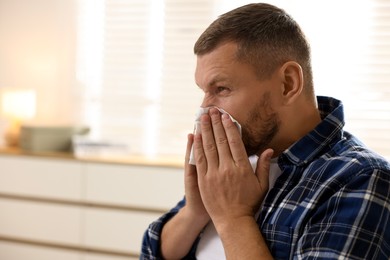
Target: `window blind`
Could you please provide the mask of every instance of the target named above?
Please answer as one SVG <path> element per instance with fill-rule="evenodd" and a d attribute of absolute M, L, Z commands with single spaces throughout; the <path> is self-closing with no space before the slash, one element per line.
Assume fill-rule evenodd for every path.
<path fill-rule="evenodd" d="M 295 15 L 306 31 L 312 46 L 314 79 L 317 94 L 333 96 L 343 101 L 344 105 L 346 124 L 345 129 L 359 138 L 370 148 L 390 159 L 390 66 L 390 3 L 384 0 L 364 1 L 338 1 L 332 0 L 322 3 L 307 3 L 310 10 L 310 15 L 301 14 L 301 6 L 294 6 Z"/>
<path fill-rule="evenodd" d="M 187 134 L 192 131 L 194 115 L 201 102 L 202 94 L 194 82 L 195 58 L 192 51 L 196 39 L 216 16 L 235 7 L 248 3 L 250 1 L 206 0 L 189 0 L 185 1 L 171 0 L 126 0 L 84 0 L 79 3 L 80 28 L 79 49 L 78 66 L 79 78 L 84 88 L 84 119 L 92 128 L 94 134 L 100 138 L 119 139 L 129 144 L 132 152 L 149 155 L 184 155 Z M 385 0 L 361 1 L 341 1 L 330 0 L 322 3 L 305 0 L 266 1 L 284 8 L 288 12 L 300 23 L 307 35 L 312 46 L 314 82 L 318 95 L 331 95 L 344 101 L 346 114 L 347 129 L 356 135 L 372 149 L 390 158 L 390 86 L 390 3 Z"/>
<path fill-rule="evenodd" d="M 92 59 L 100 55 L 102 66 L 94 73 L 101 74 L 101 82 L 88 83 L 88 77 L 85 83 L 94 95 L 86 96 L 85 121 L 93 126 L 94 134 L 101 138 L 120 140 L 126 142 L 134 153 L 149 154 L 180 154 L 184 152 L 187 133 L 192 131 L 192 125 L 195 112 L 200 103 L 201 94 L 195 85 L 193 77 L 195 64 L 195 58 L 192 52 L 192 48 L 196 38 L 210 21 L 210 1 L 147 1 L 143 0 L 135 1 L 107 0 L 101 3 L 102 8 L 96 8 L 102 10 L 103 30 L 97 37 L 102 37 L 102 52 L 92 55 Z M 83 57 L 85 62 L 89 57 Z"/>

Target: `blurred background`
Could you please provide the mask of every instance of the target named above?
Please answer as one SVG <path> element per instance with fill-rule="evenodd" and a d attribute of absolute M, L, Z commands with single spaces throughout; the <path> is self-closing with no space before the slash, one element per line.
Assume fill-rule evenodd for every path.
<path fill-rule="evenodd" d="M 143 233 L 149 224 L 175 205 L 184 193 L 183 164 L 187 133 L 193 132 L 193 121 L 203 94 L 194 83 L 195 57 L 193 53 L 193 46 L 197 38 L 218 15 L 249 2 L 240 0 L 0 0 L 0 259 L 15 260 L 112 260 L 139 259 Z M 301 0 L 276 0 L 267 2 L 282 7 L 299 22 L 311 43 L 314 79 L 317 95 L 328 95 L 342 100 L 345 106 L 346 128 L 357 136 L 372 149 L 390 159 L 390 2 L 386 0 L 331 0 L 323 1 Z M 103 156 L 98 158 L 75 158 L 71 153 L 51 153 L 55 151 L 69 151 L 70 140 L 76 147 L 76 156 Z M 20 145 L 22 149 L 7 149 L 5 145 Z M 35 151 L 52 151 L 46 154 Z"/>
<path fill-rule="evenodd" d="M 180 155 L 184 153 L 187 133 L 192 132 L 194 115 L 200 104 L 202 94 L 194 82 L 195 58 L 192 51 L 193 45 L 200 34 L 219 14 L 251 1 L 223 0 L 147 0 L 0 0 L 0 90 L 2 94 L 14 91 L 30 91 L 34 101 L 17 101 L 19 105 L 31 103 L 26 109 L 34 112 L 20 120 L 37 125 L 84 125 L 90 128 L 90 136 L 98 140 L 108 140 L 128 144 L 132 153 L 144 155 Z M 390 158 L 390 3 L 385 0 L 337 1 L 277 0 L 265 1 L 282 7 L 301 24 L 311 44 L 315 85 L 318 95 L 329 95 L 344 100 L 347 128 L 374 150 Z M 2 98 L 3 111 L 0 121 L 0 130 L 3 134 L 11 123 Z"/>

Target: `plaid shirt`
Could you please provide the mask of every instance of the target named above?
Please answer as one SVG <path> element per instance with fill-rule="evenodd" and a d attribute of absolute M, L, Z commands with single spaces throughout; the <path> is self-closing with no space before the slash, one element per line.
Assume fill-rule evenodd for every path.
<path fill-rule="evenodd" d="M 344 123 L 342 102 L 328 97 L 318 97 L 319 108 L 323 121 L 312 131 L 281 154 L 277 160 L 282 173 L 266 197 L 261 213 L 257 220 L 261 232 L 267 243 L 272 255 L 276 259 L 381 259 L 386 260 L 390 259 L 390 165 L 386 160 L 369 150 L 353 136 L 343 130 Z M 172 210 L 150 225 L 144 236 L 141 255 L 140 259 L 161 259 L 159 252 L 160 235 L 163 225 L 183 207 L 185 203 L 184 198 Z M 195 259 L 195 253 L 197 241 L 193 247 L 185 259 Z"/>

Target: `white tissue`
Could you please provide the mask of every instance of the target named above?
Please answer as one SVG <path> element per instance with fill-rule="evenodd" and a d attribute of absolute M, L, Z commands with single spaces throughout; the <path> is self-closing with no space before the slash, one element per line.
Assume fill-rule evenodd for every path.
<path fill-rule="evenodd" d="M 208 113 L 208 112 L 211 107 L 201 108 L 203 107 L 201 107 L 196 115 L 194 126 L 194 134 L 198 134 L 201 132 L 200 119 L 201 115 Z M 229 113 L 222 109 L 217 107 L 214 108 L 217 108 L 221 113 L 229 115 L 230 119 L 235 123 L 241 135 L 241 126 Z M 194 150 L 193 146 L 192 146 L 190 155 L 189 164 L 196 165 L 193 151 Z"/>

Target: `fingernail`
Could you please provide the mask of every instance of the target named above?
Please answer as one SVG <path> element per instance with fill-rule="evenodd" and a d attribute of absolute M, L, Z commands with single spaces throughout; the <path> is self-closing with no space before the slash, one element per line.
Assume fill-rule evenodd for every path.
<path fill-rule="evenodd" d="M 216 108 L 211 108 L 209 111 L 211 116 L 211 114 L 218 114 L 219 112 L 220 111 Z"/>
<path fill-rule="evenodd" d="M 222 115 L 222 119 L 225 120 L 229 119 L 230 118 L 228 114 L 224 113 Z"/>
<path fill-rule="evenodd" d="M 271 152 L 267 155 L 269 161 L 270 160 L 271 160 L 274 152 L 273 151 Z"/>

